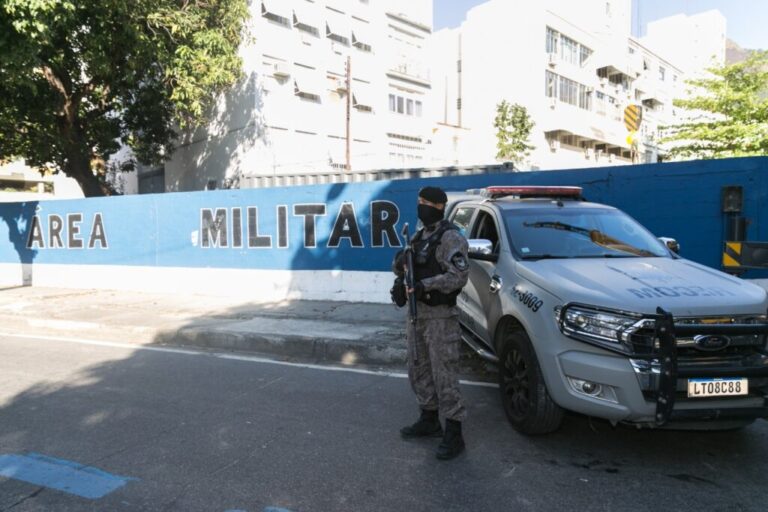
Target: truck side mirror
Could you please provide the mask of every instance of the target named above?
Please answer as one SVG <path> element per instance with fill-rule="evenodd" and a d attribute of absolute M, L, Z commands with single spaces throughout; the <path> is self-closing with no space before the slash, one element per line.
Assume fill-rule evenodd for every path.
<path fill-rule="evenodd" d="M 484 239 L 468 239 L 468 255 L 470 259 L 474 259 L 488 261 L 498 261 L 498 255 L 493 253 L 493 245 L 491 241 Z"/>
<path fill-rule="evenodd" d="M 674 238 L 664 237 L 659 237 L 659 240 L 664 243 L 667 248 L 676 254 L 679 254 L 680 250 L 680 244 Z"/>

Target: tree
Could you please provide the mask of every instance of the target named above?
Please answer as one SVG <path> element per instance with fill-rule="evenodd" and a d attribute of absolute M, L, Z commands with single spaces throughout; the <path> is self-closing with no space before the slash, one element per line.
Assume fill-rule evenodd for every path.
<path fill-rule="evenodd" d="M 61 172 L 77 180 L 86 196 L 110 195 L 114 192 L 106 179 L 106 162 L 125 144 L 134 155 L 120 166 L 120 170 L 131 170 L 136 162 L 155 166 L 171 154 L 176 129 L 188 129 L 202 124 L 216 97 L 240 78 L 242 66 L 237 51 L 244 35 L 243 28 L 249 12 L 246 0 L 0 0 L 0 157 L 22 157 L 30 166 Z"/>
<path fill-rule="evenodd" d="M 711 77 L 686 81 L 692 88 L 691 97 L 684 99 L 675 99 L 673 104 L 682 109 L 683 120 L 680 124 L 663 127 L 664 136 L 661 141 L 671 157 L 718 158 L 757 155 L 764 155 L 768 150 L 768 52 L 755 52 L 745 61 L 710 69 Z"/>
<path fill-rule="evenodd" d="M 535 123 L 531 119 L 525 107 L 518 104 L 511 104 L 504 99 L 497 105 L 494 126 L 497 130 L 496 136 L 497 140 L 497 152 L 496 159 L 504 161 L 511 161 L 519 166 L 536 146 L 529 145 L 529 138 Z"/>

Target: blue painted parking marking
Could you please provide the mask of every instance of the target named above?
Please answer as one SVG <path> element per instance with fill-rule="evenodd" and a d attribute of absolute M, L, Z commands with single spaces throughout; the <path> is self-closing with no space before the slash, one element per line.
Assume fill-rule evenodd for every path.
<path fill-rule="evenodd" d="M 134 479 L 110 474 L 97 468 L 80 464 L 76 462 L 58 459 L 35 453 L 29 453 L 24 455 L 12 454 L 0 455 L 0 476 L 9 478 L 57 490 L 89 499 L 98 499 L 114 491 Z"/>

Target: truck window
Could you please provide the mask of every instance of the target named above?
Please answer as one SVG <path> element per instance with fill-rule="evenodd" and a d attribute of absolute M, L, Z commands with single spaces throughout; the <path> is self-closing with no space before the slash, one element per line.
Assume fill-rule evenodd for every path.
<path fill-rule="evenodd" d="M 460 207 L 456 209 L 454 214 L 451 220 L 459 229 L 463 236 L 467 237 L 467 231 L 475 209 L 474 207 Z"/>
<path fill-rule="evenodd" d="M 475 239 L 482 239 L 489 240 L 493 245 L 493 252 L 498 254 L 499 246 L 499 241 L 498 230 L 494 218 L 490 213 L 483 211 L 479 211 L 472 230 L 472 234 L 470 238 Z"/>

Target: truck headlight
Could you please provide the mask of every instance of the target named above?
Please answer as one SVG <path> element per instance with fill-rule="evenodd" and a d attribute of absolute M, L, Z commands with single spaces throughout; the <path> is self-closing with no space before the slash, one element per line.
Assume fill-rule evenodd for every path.
<path fill-rule="evenodd" d="M 637 332 L 642 330 L 653 329 L 653 321 L 646 318 L 639 314 L 576 304 L 571 304 L 555 309 L 556 318 L 561 331 L 567 336 L 582 341 L 625 354 L 635 354 L 638 339 Z M 652 343 L 652 339 L 648 340 Z"/>

